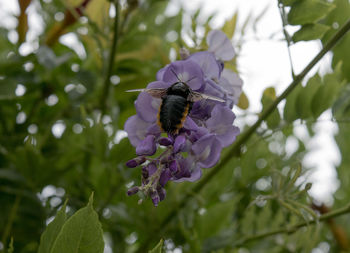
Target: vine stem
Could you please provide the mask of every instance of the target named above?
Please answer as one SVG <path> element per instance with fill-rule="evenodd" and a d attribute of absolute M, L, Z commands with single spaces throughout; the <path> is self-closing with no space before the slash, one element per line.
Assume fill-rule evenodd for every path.
<path fill-rule="evenodd" d="M 250 241 L 256 240 L 264 238 L 278 234 L 287 233 L 292 233 L 299 229 L 299 228 L 314 224 L 320 221 L 325 221 L 329 219 L 349 213 L 350 213 L 350 203 L 349 203 L 344 207 L 340 208 L 332 212 L 330 212 L 320 216 L 318 219 L 316 219 L 309 221 L 301 222 L 293 226 L 289 227 L 282 228 L 266 232 L 260 233 L 253 235 L 247 236 L 243 238 L 239 241 L 233 245 L 235 247 L 240 246 Z"/>
<path fill-rule="evenodd" d="M 107 104 L 107 100 L 110 88 L 111 83 L 110 78 L 112 74 L 115 58 L 117 46 L 118 38 L 119 15 L 119 9 L 118 0 L 114 0 L 115 11 L 116 15 L 115 13 L 113 32 L 113 37 L 109 57 L 106 75 L 105 78 L 101 97 L 100 98 L 100 107 L 102 115 L 104 115 L 106 110 Z"/>
<path fill-rule="evenodd" d="M 264 120 L 276 109 L 278 104 L 290 94 L 294 89 L 303 79 L 307 74 L 320 60 L 325 54 L 333 48 L 336 44 L 350 29 L 350 19 L 348 19 L 346 23 L 341 27 L 325 45 L 321 51 L 316 55 L 300 74 L 296 75 L 292 82 L 284 91 L 280 96 L 276 98 L 272 104 L 265 110 L 260 115 L 257 121 L 239 136 L 217 166 L 208 171 L 202 179 L 193 187 L 192 191 L 187 192 L 184 196 L 165 218 L 156 231 L 152 235 L 156 233 L 164 231 L 168 225 L 176 215 L 178 211 L 184 207 L 191 198 L 191 194 L 200 192 L 207 183 L 214 178 L 216 174 L 222 170 L 228 163 L 231 159 L 239 153 L 243 144 L 247 142 Z M 138 252 L 145 252 L 149 243 L 152 241 L 153 237 L 149 237 L 145 242 L 145 244 L 140 246 Z"/>

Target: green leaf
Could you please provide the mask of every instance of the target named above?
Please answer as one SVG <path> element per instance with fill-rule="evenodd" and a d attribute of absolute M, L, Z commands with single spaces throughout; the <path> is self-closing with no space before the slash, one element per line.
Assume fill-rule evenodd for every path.
<path fill-rule="evenodd" d="M 288 20 L 289 24 L 294 25 L 301 25 L 314 23 L 316 22 L 327 15 L 335 6 L 334 5 L 321 0 L 305 0 L 303 1 L 299 1 L 293 4 L 289 13 L 288 14 Z"/>
<path fill-rule="evenodd" d="M 52 248 L 51 253 L 63 253 L 61 252 L 70 253 L 96 253 L 103 252 L 104 248 L 103 233 L 100 222 L 99 222 L 97 213 L 94 210 L 92 205 L 93 203 L 93 194 L 91 194 L 88 205 L 85 207 L 79 210 L 65 222 Z"/>
<path fill-rule="evenodd" d="M 238 13 L 236 12 L 232 17 L 232 18 L 225 22 L 224 26 L 223 26 L 222 30 L 227 36 L 230 40 L 233 36 L 236 28 Z"/>
<path fill-rule="evenodd" d="M 229 225 L 233 210 L 234 206 L 234 201 L 227 201 L 225 202 L 220 202 L 214 205 L 208 209 L 206 211 L 203 215 L 197 216 L 196 222 L 198 234 L 200 238 L 204 239 L 214 235 L 218 233 L 224 226 Z"/>
<path fill-rule="evenodd" d="M 294 42 L 303 41 L 313 40 L 322 38 L 323 36 L 330 28 L 329 26 L 321 24 L 307 24 L 303 26 L 297 32 L 296 31 L 292 37 L 292 39 Z"/>
<path fill-rule="evenodd" d="M 269 87 L 264 90 L 263 95 L 261 100 L 263 107 L 263 111 L 267 109 L 273 102 L 276 98 L 276 93 L 274 87 Z M 269 128 L 275 128 L 280 124 L 280 120 L 281 118 L 278 109 L 275 109 L 272 113 L 267 119 L 266 122 Z"/>
<path fill-rule="evenodd" d="M 329 74 L 325 75 L 323 81 L 323 85 L 320 86 L 315 94 L 315 95 L 312 100 L 311 107 L 314 118 L 318 118 L 321 114 L 323 112 L 327 109 L 331 107 L 335 101 L 340 89 L 341 89 L 345 82 L 340 79 L 341 71 L 341 64 L 338 64 L 334 70 L 334 72 Z"/>
<path fill-rule="evenodd" d="M 292 122 L 297 119 L 299 117 L 296 111 L 296 100 L 300 91 L 302 88 L 299 84 L 291 93 L 288 97 L 287 97 L 283 115 L 285 121 L 286 120 L 288 122 Z"/>
<path fill-rule="evenodd" d="M 151 250 L 150 249 L 149 253 L 162 253 L 163 251 L 163 247 L 164 241 L 162 238 L 159 243 Z"/>
<path fill-rule="evenodd" d="M 237 106 L 242 109 L 244 110 L 248 108 L 249 106 L 249 101 L 245 93 L 243 92 L 242 92 L 239 99 Z"/>
<path fill-rule="evenodd" d="M 290 6 L 299 1 L 301 0 L 280 0 L 279 2 L 283 4 L 285 6 Z"/>
<path fill-rule="evenodd" d="M 319 75 L 315 74 L 316 75 L 309 79 L 305 87 L 302 87 L 297 95 L 295 106 L 296 106 L 296 111 L 298 115 L 299 118 L 304 119 L 311 118 L 312 116 L 311 104 L 317 90 L 321 85 L 322 81 Z"/>
<path fill-rule="evenodd" d="M 44 232 L 41 236 L 39 248 L 38 253 L 47 253 L 51 252 L 52 247 L 54 243 L 66 220 L 66 208 L 67 200 L 59 211 L 58 211 L 56 216 L 54 220 L 50 223 L 48 225 Z"/>

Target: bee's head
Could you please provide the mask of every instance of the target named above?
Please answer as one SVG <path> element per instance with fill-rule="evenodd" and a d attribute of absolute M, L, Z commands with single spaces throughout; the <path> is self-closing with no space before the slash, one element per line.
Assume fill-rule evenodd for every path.
<path fill-rule="evenodd" d="M 185 96 L 187 97 L 190 93 L 190 89 L 188 85 L 184 82 L 177 82 L 168 88 L 167 93 L 169 95 L 174 95 Z"/>

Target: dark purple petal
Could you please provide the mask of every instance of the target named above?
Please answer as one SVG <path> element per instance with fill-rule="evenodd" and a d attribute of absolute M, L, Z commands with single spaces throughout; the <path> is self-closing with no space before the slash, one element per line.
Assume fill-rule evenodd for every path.
<path fill-rule="evenodd" d="M 199 52 L 192 54 L 189 58 L 189 59 L 195 61 L 201 68 L 203 72 L 205 77 L 218 80 L 220 75 L 220 66 L 219 66 L 214 54 L 210 52 L 206 51 L 201 51 L 203 52 Z"/>
<path fill-rule="evenodd" d="M 183 177 L 179 179 L 173 181 L 176 182 L 183 182 L 185 181 L 194 182 L 200 179 L 202 174 L 202 171 L 200 167 L 196 167 L 191 173 L 191 176 L 189 177 Z"/>
<path fill-rule="evenodd" d="M 197 141 L 192 147 L 192 151 L 193 151 L 200 166 L 205 168 L 209 168 L 215 165 L 219 160 L 222 147 L 219 140 L 216 139 L 215 135 L 211 134 L 210 135 L 206 135 Z"/>
<path fill-rule="evenodd" d="M 146 161 L 146 158 L 142 156 L 140 156 L 128 161 L 126 164 L 127 167 L 132 168 L 136 167 L 136 166 L 140 165 Z"/>
<path fill-rule="evenodd" d="M 169 169 L 165 169 L 161 174 L 160 176 L 159 183 L 163 188 L 168 181 L 169 181 L 172 176 L 172 175 Z"/>
<path fill-rule="evenodd" d="M 207 38 L 207 43 L 209 47 L 208 51 L 213 52 L 217 58 L 224 61 L 228 61 L 232 59 L 234 57 L 235 53 L 231 42 L 223 32 L 218 30 L 213 30 L 208 33 Z"/>
<path fill-rule="evenodd" d="M 177 164 L 176 160 L 174 160 L 170 163 L 169 168 L 172 173 L 174 173 L 178 170 L 177 165 Z"/>
<path fill-rule="evenodd" d="M 187 83 L 190 87 L 192 90 L 196 90 L 200 89 L 203 83 L 203 74 L 201 69 L 200 66 L 193 61 L 189 59 L 190 60 L 182 61 L 177 61 L 170 64 L 165 71 L 163 75 L 163 81 L 168 83 L 171 84 L 175 83 L 179 81 L 178 78 L 182 81 Z"/>
<path fill-rule="evenodd" d="M 150 196 L 154 205 L 154 206 L 158 206 L 159 202 L 160 202 L 160 198 L 157 191 L 152 191 L 154 192 L 151 192 Z"/>
<path fill-rule="evenodd" d="M 136 186 L 131 188 L 127 191 L 127 195 L 130 196 L 135 194 L 139 191 L 139 187 Z"/>
<path fill-rule="evenodd" d="M 160 200 L 161 201 L 165 199 L 166 194 L 166 190 L 164 188 L 160 187 L 157 189 L 157 190 Z"/>
<path fill-rule="evenodd" d="M 156 164 L 152 162 L 152 163 L 149 164 L 145 167 L 144 168 L 147 172 L 148 173 L 148 177 L 153 175 L 157 170 L 157 168 Z"/>
<path fill-rule="evenodd" d="M 124 129 L 127 133 L 131 144 L 136 147 L 146 136 L 147 130 L 151 124 L 143 120 L 137 115 L 133 115 L 125 122 Z"/>
<path fill-rule="evenodd" d="M 158 141 L 159 144 L 163 146 L 168 146 L 173 144 L 173 142 L 171 138 L 163 137 L 161 137 Z"/>
<path fill-rule="evenodd" d="M 149 135 L 137 145 L 136 150 L 136 154 L 139 155 L 144 155 L 149 156 L 153 155 L 156 151 L 155 135 Z"/>
<path fill-rule="evenodd" d="M 174 145 L 174 153 L 177 153 L 183 149 L 185 145 L 186 139 L 184 135 L 180 135 L 176 137 Z"/>

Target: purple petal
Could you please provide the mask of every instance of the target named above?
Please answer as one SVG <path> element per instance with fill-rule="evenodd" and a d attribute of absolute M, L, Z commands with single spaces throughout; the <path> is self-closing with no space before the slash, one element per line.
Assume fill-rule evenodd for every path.
<path fill-rule="evenodd" d="M 153 135 L 149 135 L 137 145 L 136 150 L 136 154 L 139 155 L 144 155 L 149 156 L 153 155 L 156 151 L 156 147 L 155 136 Z"/>
<path fill-rule="evenodd" d="M 147 88 L 162 88 L 166 89 L 170 86 L 169 84 L 162 81 L 156 81 L 149 83 L 147 86 Z"/>
<path fill-rule="evenodd" d="M 184 135 L 180 135 L 176 137 L 174 145 L 174 152 L 177 153 L 183 149 L 185 145 L 186 139 Z"/>
<path fill-rule="evenodd" d="M 232 59 L 234 57 L 235 53 L 231 42 L 223 32 L 218 30 L 213 30 L 208 33 L 207 38 L 207 43 L 209 47 L 209 51 L 214 53 L 217 58 L 222 60 L 224 61 L 228 61 Z"/>
<path fill-rule="evenodd" d="M 139 191 L 139 187 L 136 186 L 131 188 L 127 191 L 127 195 L 130 196 L 135 194 Z"/>
<path fill-rule="evenodd" d="M 166 195 L 166 191 L 163 187 L 159 187 L 157 190 L 160 200 L 161 201 L 165 199 Z"/>
<path fill-rule="evenodd" d="M 127 133 L 131 144 L 135 147 L 145 138 L 148 129 L 150 125 L 151 124 L 143 120 L 137 115 L 133 115 L 125 122 L 124 129 Z"/>
<path fill-rule="evenodd" d="M 170 171 L 174 173 L 178 170 L 177 165 L 177 164 L 176 160 L 174 160 L 170 163 L 169 167 Z"/>
<path fill-rule="evenodd" d="M 164 146 L 168 146 L 172 144 L 173 144 L 173 142 L 171 138 L 163 137 L 159 139 L 158 142 L 160 145 Z"/>
<path fill-rule="evenodd" d="M 182 81 L 187 83 L 190 87 L 192 90 L 196 90 L 200 89 L 203 83 L 203 73 L 199 65 L 197 64 L 193 61 L 189 59 L 190 60 L 180 61 L 176 61 L 170 64 L 165 71 L 163 75 L 163 81 L 169 83 L 169 84 L 173 84 L 179 81 L 178 78 Z"/>
<path fill-rule="evenodd" d="M 182 60 L 183 60 L 187 59 L 190 55 L 190 51 L 189 53 L 188 49 L 184 48 L 180 48 L 179 53 Z"/>
<path fill-rule="evenodd" d="M 140 165 L 146 161 L 146 158 L 142 156 L 140 156 L 128 161 L 126 164 L 127 167 L 131 168 L 138 167 L 136 166 Z"/>
<path fill-rule="evenodd" d="M 169 181 L 172 176 L 172 175 L 169 169 L 165 169 L 161 174 L 160 176 L 159 183 L 163 188 L 168 181 Z"/>
<path fill-rule="evenodd" d="M 185 120 L 184 125 L 183 127 L 188 130 L 192 131 L 196 131 L 198 128 L 197 124 L 196 124 L 190 116 L 187 116 Z"/>
<path fill-rule="evenodd" d="M 158 206 L 159 202 L 160 202 L 160 198 L 158 194 L 158 192 L 154 191 L 153 191 L 150 195 L 151 198 L 154 205 L 154 206 Z"/>
<path fill-rule="evenodd" d="M 138 116 L 145 121 L 153 123 L 157 120 L 157 114 L 160 106 L 161 100 L 162 99 L 157 99 L 152 97 L 151 95 L 146 92 L 141 92 L 138 97 L 135 103 L 136 111 Z"/>
<path fill-rule="evenodd" d="M 148 177 L 153 175 L 157 170 L 157 168 L 155 164 L 153 163 L 148 164 L 145 168 L 145 169 L 147 172 L 148 173 Z"/>
<path fill-rule="evenodd" d="M 153 135 L 158 137 L 159 135 L 160 137 L 161 131 L 161 130 L 157 123 L 155 123 L 151 125 L 147 128 L 147 132 L 146 135 Z"/>
<path fill-rule="evenodd" d="M 219 84 L 224 90 L 226 92 L 228 97 L 232 100 L 234 104 L 237 104 L 242 91 L 243 82 L 241 78 L 235 73 L 230 70 L 226 69 L 224 69 L 222 73 L 221 77 L 219 81 Z"/>
<path fill-rule="evenodd" d="M 220 105 L 216 105 L 213 109 L 211 116 L 205 123 L 210 133 L 214 134 L 220 142 L 222 147 L 225 147 L 230 145 L 236 138 L 236 137 L 239 133 L 239 129 L 236 127 L 232 125 L 235 118 L 234 114 L 228 107 Z"/>
<path fill-rule="evenodd" d="M 215 135 L 206 135 L 200 139 L 192 146 L 192 150 L 196 156 L 197 161 L 200 166 L 205 168 L 209 168 L 213 166 L 219 161 L 220 155 L 222 148 L 220 143 L 215 137 Z"/>
<path fill-rule="evenodd" d="M 220 66 L 219 66 L 214 54 L 210 52 L 206 51 L 201 51 L 203 52 L 199 52 L 192 54 L 189 58 L 189 59 L 196 62 L 201 68 L 205 76 L 205 77 L 218 80 L 220 75 Z"/>

